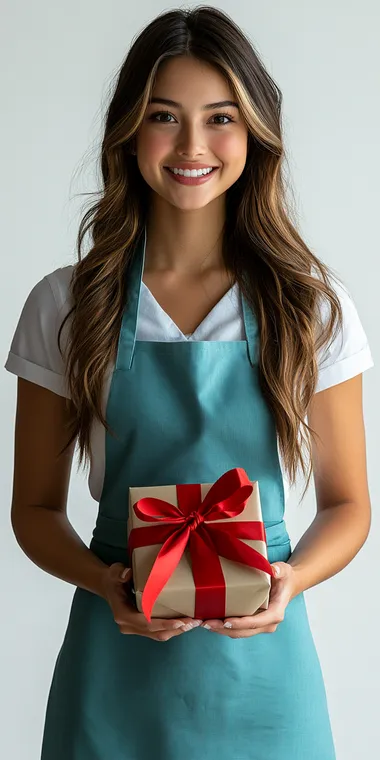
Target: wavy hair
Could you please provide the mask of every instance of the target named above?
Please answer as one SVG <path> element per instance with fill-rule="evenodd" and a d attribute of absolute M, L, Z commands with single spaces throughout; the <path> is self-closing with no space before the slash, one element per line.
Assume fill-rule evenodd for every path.
<path fill-rule="evenodd" d="M 299 467 L 307 480 L 304 495 L 311 479 L 311 437 L 314 432 L 306 422 L 307 410 L 316 387 L 318 372 L 317 352 L 333 340 L 343 323 L 341 305 L 331 282 L 332 270 L 316 257 L 301 238 L 292 215 L 283 169 L 285 156 L 281 126 L 282 94 L 248 39 L 228 15 L 212 6 L 199 6 L 190 10 L 176 9 L 160 14 L 137 36 L 117 74 L 115 88 L 107 110 L 101 147 L 102 188 L 98 198 L 81 219 L 77 239 L 78 262 L 74 266 L 71 282 L 72 308 L 61 325 L 58 340 L 66 320 L 71 318 L 65 364 L 67 381 L 74 413 L 67 447 L 77 437 L 79 449 L 79 466 L 91 460 L 90 435 L 94 416 L 112 433 L 102 411 L 102 390 L 106 372 L 115 360 L 123 310 L 126 305 L 128 274 L 134 251 L 147 220 L 148 188 L 139 170 L 133 148 L 161 63 L 174 56 L 190 56 L 212 65 L 228 80 L 248 128 L 248 144 L 246 164 L 238 180 L 227 190 L 223 236 L 223 255 L 226 266 L 233 274 L 257 318 L 259 329 L 259 380 L 262 393 L 275 421 L 280 451 L 289 480 L 293 486 Z M 323 300 L 329 304 L 328 319 L 323 321 L 318 307 Z M 91 239 L 90 251 L 82 257 L 83 240 L 89 231 Z"/>

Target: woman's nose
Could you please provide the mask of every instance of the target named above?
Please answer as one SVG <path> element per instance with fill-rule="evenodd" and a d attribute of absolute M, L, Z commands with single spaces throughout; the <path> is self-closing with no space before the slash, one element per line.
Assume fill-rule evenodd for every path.
<path fill-rule="evenodd" d="M 178 137 L 177 143 L 177 147 L 179 151 L 191 160 L 191 157 L 197 156 L 198 154 L 203 152 L 204 148 L 204 140 L 197 128 L 193 127 L 184 127 Z"/>

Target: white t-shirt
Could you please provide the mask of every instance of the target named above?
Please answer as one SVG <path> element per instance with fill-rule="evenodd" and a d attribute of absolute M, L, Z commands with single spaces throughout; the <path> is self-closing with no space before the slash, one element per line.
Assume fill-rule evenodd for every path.
<path fill-rule="evenodd" d="M 71 305 L 69 287 L 74 265 L 68 265 L 47 275 L 33 287 L 23 307 L 14 335 L 5 367 L 8 371 L 51 390 L 60 395 L 69 397 L 64 375 L 64 365 L 57 343 L 58 330 Z M 205 318 L 192 335 L 184 335 L 158 303 L 146 285 L 142 281 L 136 336 L 137 340 L 162 341 L 205 340 L 217 341 L 234 340 L 246 340 L 240 290 L 238 283 L 234 284 Z M 343 308 L 343 329 L 332 343 L 318 358 L 318 375 L 317 392 L 344 381 L 366 370 L 374 365 L 369 345 L 355 305 L 347 289 L 336 283 L 334 287 Z M 105 464 L 105 429 L 97 419 L 92 424 L 90 443 L 91 449 L 89 480 L 89 490 L 94 500 L 99 501 L 103 484 Z M 105 375 L 102 397 L 102 408 L 105 415 L 113 368 L 110 364 Z M 283 476 L 285 501 L 289 492 L 289 484 L 278 447 L 279 458 Z M 65 347 L 69 326 L 67 321 L 62 333 L 62 347 Z M 328 303 L 322 307 L 323 320 L 327 316 Z"/>

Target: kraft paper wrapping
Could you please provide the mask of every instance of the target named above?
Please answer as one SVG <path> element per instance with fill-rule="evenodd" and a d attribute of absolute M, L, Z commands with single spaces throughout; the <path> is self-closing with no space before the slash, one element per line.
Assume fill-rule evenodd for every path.
<path fill-rule="evenodd" d="M 219 557 L 226 584 L 226 610 L 225 617 L 252 615 L 260 609 L 268 609 L 271 577 L 263 571 L 227 559 L 223 557 Z M 179 563 L 155 602 L 151 613 L 151 617 L 168 618 L 183 616 L 194 617 L 195 603 L 195 589 L 188 546 Z M 137 610 L 142 611 L 141 601 L 143 590 L 158 553 L 163 543 L 135 548 L 132 553 L 132 568 Z M 150 487 L 129 487 L 129 514 L 127 527 L 128 537 L 132 528 L 157 525 L 157 523 L 143 521 L 137 517 L 132 507 L 142 497 L 153 497 L 165 500 L 177 507 L 176 485 L 171 485 Z M 213 520 L 211 524 L 222 523 L 227 524 L 232 521 L 262 521 L 262 516 L 258 481 L 249 481 L 254 486 L 253 491 L 240 515 L 226 519 Z M 267 546 L 265 541 L 257 540 L 239 539 L 256 550 L 267 559 Z M 202 501 L 213 484 L 201 484 Z"/>

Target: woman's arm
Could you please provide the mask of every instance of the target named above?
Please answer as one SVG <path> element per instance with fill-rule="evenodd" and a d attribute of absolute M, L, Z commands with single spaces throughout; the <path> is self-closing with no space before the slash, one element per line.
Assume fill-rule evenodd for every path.
<path fill-rule="evenodd" d="M 312 451 L 313 472 L 317 504 L 317 515 L 296 546 L 288 562 L 294 569 L 295 588 L 292 597 L 339 572 L 352 560 L 366 541 L 371 526 L 371 508 L 367 477 L 365 431 L 362 406 L 362 373 L 314 395 L 308 412 L 308 424 L 320 437 L 313 440 Z"/>
<path fill-rule="evenodd" d="M 19 377 L 18 386 L 15 434 L 14 472 L 11 520 L 16 539 L 27 556 L 37 565 L 47 572 L 68 582 L 99 595 L 103 597 L 103 585 L 104 571 L 107 567 L 82 541 L 67 518 L 66 509 L 68 491 L 75 441 L 64 455 L 58 458 L 58 453 L 67 442 L 67 427 L 73 410 L 67 408 L 65 399 L 49 390 Z"/>
<path fill-rule="evenodd" d="M 287 562 L 275 561 L 272 566 L 280 571 L 272 581 L 268 608 L 240 618 L 228 617 L 223 620 L 209 619 L 203 623 L 219 635 L 235 638 L 245 638 L 264 633 L 274 633 L 284 620 L 286 608 L 290 601 L 304 590 L 336 574 L 352 560 L 364 543 L 369 532 L 371 520 L 371 508 L 368 490 L 366 466 L 365 435 L 362 408 L 362 374 L 315 394 L 309 408 L 308 425 L 320 436 L 312 442 L 312 462 L 317 501 L 317 515 L 296 546 Z"/>

